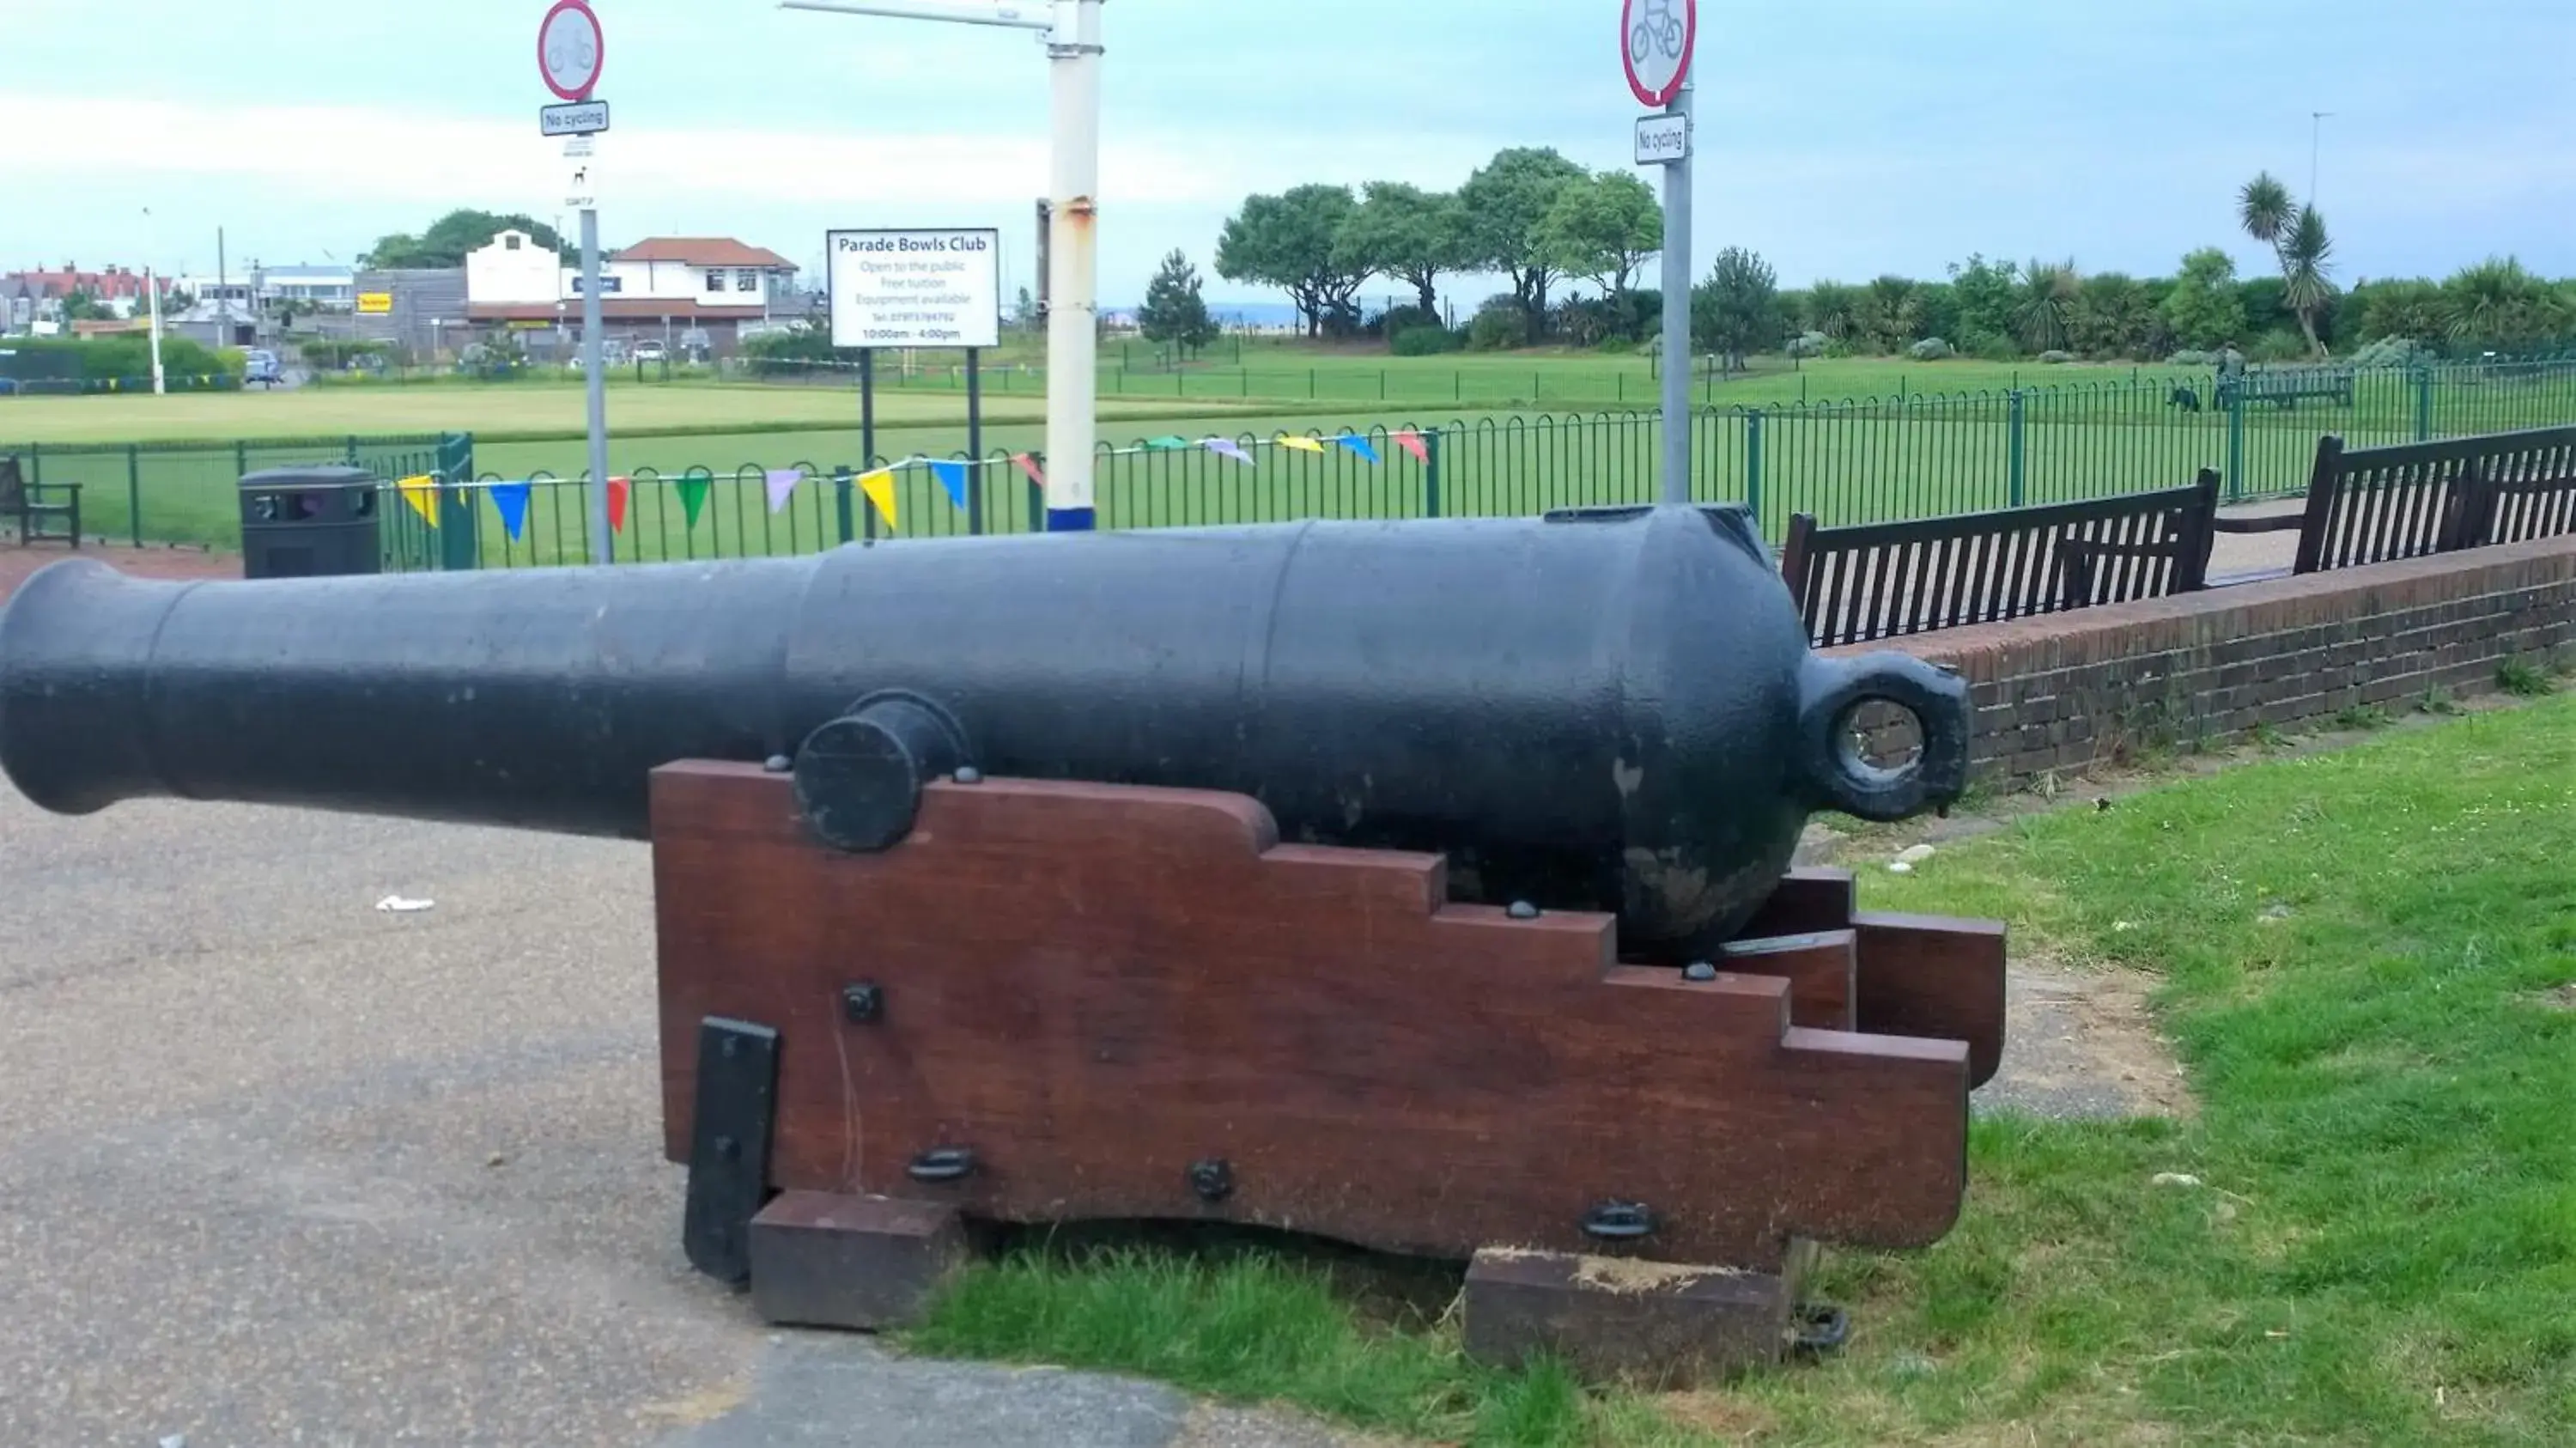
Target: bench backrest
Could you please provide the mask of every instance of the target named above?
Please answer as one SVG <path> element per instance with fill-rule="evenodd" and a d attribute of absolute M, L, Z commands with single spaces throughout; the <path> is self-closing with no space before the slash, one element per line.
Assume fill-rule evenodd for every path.
<path fill-rule="evenodd" d="M 2335 435 L 2320 439 L 2301 528 L 2295 571 L 2305 573 L 2427 555 L 2491 543 L 2550 536 L 2576 528 L 2576 428 L 2556 428 L 2351 450 Z"/>
<path fill-rule="evenodd" d="M 1782 573 L 1814 645 L 1819 648 L 2199 589 L 2203 586 L 2220 479 L 2206 468 L 2189 487 L 2079 502 L 1901 522 L 1819 529 L 1811 514 L 1794 515 L 1783 552 Z"/>

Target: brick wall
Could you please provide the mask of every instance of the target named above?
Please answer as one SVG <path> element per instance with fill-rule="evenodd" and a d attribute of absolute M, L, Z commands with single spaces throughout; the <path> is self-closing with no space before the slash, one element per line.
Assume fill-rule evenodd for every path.
<path fill-rule="evenodd" d="M 1846 656 L 1891 646 L 1958 669 L 1969 682 L 1975 711 L 1973 770 L 1982 783 L 2013 783 L 2047 771 L 2074 772 L 2134 750 L 2240 736 L 2260 723 L 2282 726 L 2325 720 L 2353 705 L 2376 704 L 2397 711 L 2435 685 L 2463 695 L 2494 689 L 2499 662 L 2512 657 L 2539 664 L 2576 657 L 2576 536 L 2260 582 L 1833 650 Z M 1866 717 L 1860 723 L 1884 747 L 1905 731 Z"/>

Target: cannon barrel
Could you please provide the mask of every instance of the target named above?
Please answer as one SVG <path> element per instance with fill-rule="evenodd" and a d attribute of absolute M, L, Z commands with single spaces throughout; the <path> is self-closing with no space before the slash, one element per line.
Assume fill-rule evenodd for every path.
<path fill-rule="evenodd" d="M 647 833 L 648 772 L 672 760 L 798 758 L 850 755 L 847 722 L 872 710 L 890 720 L 881 753 L 992 775 L 1229 790 L 1262 800 L 1289 841 L 1444 851 L 1456 899 L 1617 911 L 1629 942 L 1675 944 L 1733 930 L 1774 888 L 1813 809 L 1892 819 L 1949 802 L 1965 782 L 1967 707 L 1958 679 L 1903 655 L 1817 657 L 1741 508 L 1581 509 L 1534 519 L 1343 522 L 906 542 L 776 560 L 244 582 L 142 582 L 86 560 L 48 566 L 0 614 L 0 767 L 40 807 L 79 814 L 137 796 L 239 801 L 629 837 Z M 1873 699 L 1911 710 L 1921 722 L 1921 755 L 1895 770 L 1865 764 L 1849 743 L 1852 711 Z"/>

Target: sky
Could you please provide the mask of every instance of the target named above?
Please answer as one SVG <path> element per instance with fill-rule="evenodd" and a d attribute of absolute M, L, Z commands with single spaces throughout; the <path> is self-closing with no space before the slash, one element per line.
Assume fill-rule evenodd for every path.
<path fill-rule="evenodd" d="M 2233 189 L 2263 167 L 2309 194 L 2332 225 L 2337 280 L 2433 274 L 2506 253 L 2551 276 L 2576 275 L 2576 0 L 1801 0 L 1704 0 L 1698 68 L 1695 275 L 1726 245 L 1757 249 L 1790 285 L 1892 272 L 1930 278 L 1968 256 L 2075 261 L 2085 272 L 2169 273 L 2184 250 L 2218 243 L 2252 273 L 2266 260 L 2232 225 Z M 536 0 L 0 0 L 0 269 L 71 262 L 212 272 L 221 227 L 230 265 L 341 261 L 458 205 L 553 219 L 563 208 L 560 148 L 537 135 Z M 1215 238 L 1243 197 L 1312 181 L 1403 180 L 1446 190 L 1503 146 L 1550 145 L 1593 169 L 1628 169 L 1635 114 L 1618 60 L 1618 0 L 1108 0 L 1105 22 L 1101 292 L 1107 305 L 1133 304 L 1161 255 L 1178 247 L 1202 268 L 1212 301 L 1284 300 L 1213 276 Z M 599 155 L 602 232 L 612 246 L 654 235 L 732 235 L 816 268 L 831 227 L 1002 227 L 1007 288 L 1030 280 L 1035 201 L 1048 182 L 1048 67 L 1036 37 L 1016 31 L 781 10 L 770 0 L 594 0 L 608 37 L 601 96 L 616 117 Z M 1494 287 L 1466 280 L 1462 312 Z"/>

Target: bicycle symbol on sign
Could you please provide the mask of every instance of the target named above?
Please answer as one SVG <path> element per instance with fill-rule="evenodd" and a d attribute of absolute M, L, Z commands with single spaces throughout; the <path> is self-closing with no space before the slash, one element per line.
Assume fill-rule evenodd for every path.
<path fill-rule="evenodd" d="M 1685 37 L 1683 21 L 1673 11 L 1673 0 L 1645 0 L 1629 37 L 1630 61 L 1635 64 L 1644 64 L 1651 50 L 1659 50 L 1667 59 L 1679 60 Z"/>
<path fill-rule="evenodd" d="M 591 36 L 577 24 L 566 23 L 556 27 L 549 39 L 546 59 L 549 69 L 556 75 L 584 75 L 590 72 L 597 60 L 597 49 Z"/>

